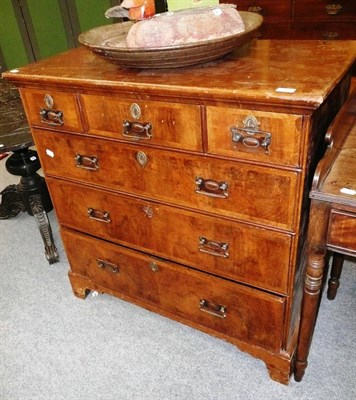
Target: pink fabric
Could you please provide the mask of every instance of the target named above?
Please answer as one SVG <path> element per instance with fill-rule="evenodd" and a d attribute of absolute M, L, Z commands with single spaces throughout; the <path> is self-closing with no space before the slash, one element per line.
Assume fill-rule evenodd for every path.
<path fill-rule="evenodd" d="M 151 19 L 138 22 L 134 24 L 128 33 L 126 41 L 127 47 L 132 48 L 153 48 L 166 47 L 220 38 L 243 32 L 245 28 L 242 20 L 237 10 L 233 7 L 209 7 L 200 13 L 193 9 L 191 13 L 187 12 L 167 13 L 157 16 Z"/>

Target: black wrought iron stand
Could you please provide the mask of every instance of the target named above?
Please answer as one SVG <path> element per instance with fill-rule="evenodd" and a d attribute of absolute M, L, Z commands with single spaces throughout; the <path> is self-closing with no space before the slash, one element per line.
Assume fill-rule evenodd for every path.
<path fill-rule="evenodd" d="M 9 173 L 16 176 L 21 176 L 19 183 L 10 185 L 1 191 L 0 219 L 14 218 L 21 212 L 26 212 L 30 215 L 34 216 L 41 234 L 45 247 L 45 252 L 47 260 L 51 264 L 58 262 L 59 260 L 58 252 L 54 243 L 52 232 L 47 213 L 53 209 L 52 203 L 49 195 L 45 179 L 37 173 L 41 166 L 36 151 L 29 148 L 33 145 L 31 133 L 27 123 L 17 89 L 9 85 L 0 78 L 0 114 L 1 118 L 0 123 L 0 153 L 13 152 L 6 161 L 5 167 Z"/>

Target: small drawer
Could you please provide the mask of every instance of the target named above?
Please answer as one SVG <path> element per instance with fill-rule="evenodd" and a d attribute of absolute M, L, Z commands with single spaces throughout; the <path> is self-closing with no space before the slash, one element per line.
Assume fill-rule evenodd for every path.
<path fill-rule="evenodd" d="M 200 155 L 188 155 L 184 153 L 152 148 L 147 146 L 138 148 L 134 145 L 93 138 L 34 129 L 33 132 L 42 166 L 46 175 L 53 175 L 97 185 L 106 188 L 200 210 L 219 215 L 271 225 L 290 230 L 294 228 L 294 217 L 296 210 L 296 196 L 299 173 L 292 171 L 246 164 L 235 161 L 228 161 Z"/>
<path fill-rule="evenodd" d="M 29 122 L 33 126 L 44 128 L 61 130 L 66 131 L 82 131 L 83 127 L 82 126 L 80 113 L 76 95 L 73 93 L 57 92 L 50 90 L 46 91 L 42 90 L 24 89 L 20 89 L 21 96 L 23 100 Z"/>
<path fill-rule="evenodd" d="M 207 107 L 208 152 L 214 154 L 259 161 L 274 164 L 283 164 L 293 166 L 299 166 L 301 162 L 300 158 L 302 137 L 302 124 L 303 120 L 301 116 L 275 113 L 270 113 L 248 110 L 240 110 L 235 108 L 213 107 Z"/>
<path fill-rule="evenodd" d="M 354 0 L 308 0 L 295 0 L 295 20 L 308 20 L 313 19 L 324 20 L 337 21 L 341 22 L 346 19 L 355 18 L 356 16 L 356 5 Z"/>
<path fill-rule="evenodd" d="M 246 11 L 255 12 L 260 14 L 269 21 L 274 19 L 283 20 L 289 19 L 291 16 L 291 6 L 292 2 L 284 0 L 236 0 L 224 0 L 219 3 L 229 3 L 237 5 L 237 11 Z"/>
<path fill-rule="evenodd" d="M 137 100 L 123 100 L 118 96 L 96 95 L 84 95 L 80 97 L 82 103 L 84 116 L 89 133 L 102 136 L 125 140 L 139 144 L 151 144 L 196 151 L 202 151 L 201 106 L 174 103 Z"/>
<path fill-rule="evenodd" d="M 185 210 L 148 201 L 111 193 L 75 184 L 49 178 L 47 180 L 60 224 L 73 228 L 92 235 L 144 251 L 208 272 L 251 285 L 283 294 L 288 292 L 288 274 L 290 259 L 291 235 L 253 227 L 240 223 Z"/>
<path fill-rule="evenodd" d="M 205 328 L 231 338 L 244 341 L 274 351 L 279 351 L 282 342 L 285 301 L 283 297 L 272 295 L 181 266 L 112 244 L 64 229 L 61 232 L 71 268 L 70 276 L 74 292 L 78 291 L 77 282 L 81 282 L 81 292 L 85 289 L 102 290 L 108 289 L 119 297 L 121 296 L 175 319 L 183 320 L 201 329 Z"/>
<path fill-rule="evenodd" d="M 336 210 L 332 210 L 330 215 L 329 226 L 328 238 L 327 242 L 329 246 L 331 246 L 337 250 L 338 249 L 342 250 L 347 253 L 354 253 L 355 256 L 356 248 L 356 214 L 354 213 L 344 212 Z"/>

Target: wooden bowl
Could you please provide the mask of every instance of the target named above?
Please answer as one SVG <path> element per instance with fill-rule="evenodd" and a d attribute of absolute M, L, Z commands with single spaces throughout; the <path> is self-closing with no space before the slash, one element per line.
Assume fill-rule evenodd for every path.
<path fill-rule="evenodd" d="M 249 42 L 262 24 L 264 18 L 256 13 L 239 11 L 245 25 L 245 31 L 241 33 L 221 38 L 182 45 L 156 48 L 127 48 L 125 42 L 128 31 L 134 22 L 125 22 L 102 26 L 92 29 L 79 35 L 78 41 L 96 54 L 103 57 L 109 61 L 123 67 L 134 68 L 168 68 L 183 67 L 211 61 L 221 57 L 237 48 Z M 109 43 L 117 43 L 114 48 Z"/>

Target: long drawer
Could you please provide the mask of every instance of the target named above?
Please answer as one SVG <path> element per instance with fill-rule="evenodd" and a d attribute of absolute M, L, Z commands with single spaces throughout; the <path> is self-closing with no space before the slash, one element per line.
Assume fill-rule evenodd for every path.
<path fill-rule="evenodd" d="M 291 13 L 292 1 L 280 0 L 242 0 L 220 0 L 220 3 L 231 3 L 237 5 L 237 10 L 241 11 L 243 10 L 252 12 L 256 12 L 262 15 L 268 20 L 273 19 L 285 20 L 291 17 Z"/>
<path fill-rule="evenodd" d="M 70 278 L 76 275 L 86 278 L 88 289 L 99 287 L 109 289 L 130 299 L 134 302 L 138 300 L 149 305 L 156 311 L 166 312 L 174 318 L 181 319 L 188 321 L 198 327 L 204 327 L 223 334 L 276 352 L 281 348 L 285 305 L 285 298 L 269 294 L 199 272 L 136 252 L 65 229 L 61 232 L 71 268 Z"/>
<path fill-rule="evenodd" d="M 355 22 L 333 22 L 313 21 L 312 27 L 310 22 L 300 22 L 293 24 L 293 32 L 296 38 L 306 39 L 327 40 L 355 40 Z"/>
<path fill-rule="evenodd" d="M 320 1 L 310 0 L 295 0 L 295 20 L 313 20 L 313 22 L 317 19 L 326 21 L 328 20 L 336 22 L 343 22 L 344 19 L 349 20 L 356 17 L 356 5 L 354 0 L 350 0 L 326 1 L 318 0 Z"/>
<path fill-rule="evenodd" d="M 168 151 L 118 142 L 47 131 L 40 131 L 35 129 L 34 133 L 40 159 L 46 175 L 56 175 L 113 189 L 201 210 L 218 215 L 223 215 L 241 220 L 252 221 L 289 230 L 294 230 L 294 217 L 296 213 L 296 197 L 299 172 L 277 169 L 202 156 Z"/>
<path fill-rule="evenodd" d="M 290 235 L 251 226 L 155 203 L 59 180 L 48 178 L 47 182 L 60 224 L 105 239 L 141 250 L 221 276 L 283 294 L 287 292 L 291 239 Z"/>

